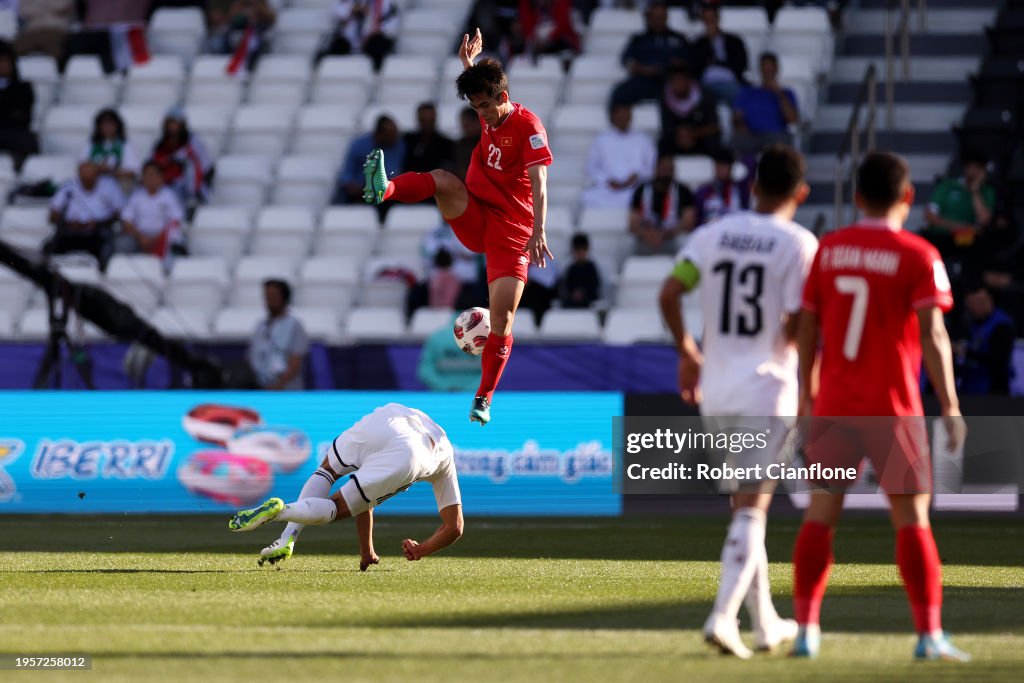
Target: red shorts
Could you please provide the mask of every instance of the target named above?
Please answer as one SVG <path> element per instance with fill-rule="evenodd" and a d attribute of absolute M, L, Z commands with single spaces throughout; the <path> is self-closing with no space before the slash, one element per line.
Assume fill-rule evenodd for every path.
<path fill-rule="evenodd" d="M 842 468 L 859 468 L 865 457 L 871 463 L 880 486 L 887 494 L 905 494 L 930 493 L 932 488 L 930 452 L 925 417 L 814 417 L 806 424 L 803 444 L 806 464 L 820 463 L 821 467 Z M 825 482 L 815 482 L 840 491 L 851 483 L 837 484 L 835 479 Z"/>
<path fill-rule="evenodd" d="M 526 283 L 529 264 L 529 257 L 525 250 L 528 242 L 532 235 L 532 229 L 510 222 L 496 209 L 479 201 L 468 193 L 468 201 L 466 209 L 459 217 L 447 220 L 461 243 L 473 252 L 485 254 L 488 284 L 501 277 L 514 277 Z"/>

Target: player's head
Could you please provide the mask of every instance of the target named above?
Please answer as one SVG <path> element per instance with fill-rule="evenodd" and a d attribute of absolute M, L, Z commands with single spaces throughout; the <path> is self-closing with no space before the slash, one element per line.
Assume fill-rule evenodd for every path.
<path fill-rule="evenodd" d="M 265 305 L 271 317 L 276 317 L 282 314 L 290 303 L 292 295 L 291 287 L 285 280 L 269 278 L 263 282 Z"/>
<path fill-rule="evenodd" d="M 609 119 L 613 127 L 621 131 L 626 132 L 630 128 L 632 121 L 632 106 L 621 102 L 611 103 L 609 110 Z"/>
<path fill-rule="evenodd" d="M 394 119 L 387 115 L 380 115 L 377 120 L 374 129 L 374 142 L 377 147 L 386 148 L 390 147 L 397 143 L 399 136 L 399 132 L 398 127 Z"/>
<path fill-rule="evenodd" d="M 759 158 L 755 172 L 755 178 L 752 190 L 757 200 L 759 210 L 763 211 L 768 210 L 773 212 L 782 207 L 794 211 L 799 204 L 806 200 L 809 190 L 805 180 L 805 162 L 803 156 L 792 147 L 782 144 L 775 144 L 768 147 Z"/>
<path fill-rule="evenodd" d="M 511 106 L 508 93 L 508 79 L 499 62 L 490 58 L 485 58 L 464 70 L 456 80 L 457 93 L 460 98 L 468 101 L 473 108 L 490 127 L 496 125 L 502 117 L 508 114 Z"/>
<path fill-rule="evenodd" d="M 910 171 L 907 162 L 900 156 L 887 152 L 872 152 L 867 154 L 857 170 L 856 179 L 857 186 L 855 198 L 856 205 L 867 217 L 892 218 L 902 223 L 905 219 L 914 198 L 914 192 L 910 180 Z"/>
<path fill-rule="evenodd" d="M 985 154 L 977 150 L 965 150 L 961 155 L 961 161 L 963 168 L 964 179 L 970 185 L 980 182 L 984 182 L 987 172 L 988 159 Z"/>

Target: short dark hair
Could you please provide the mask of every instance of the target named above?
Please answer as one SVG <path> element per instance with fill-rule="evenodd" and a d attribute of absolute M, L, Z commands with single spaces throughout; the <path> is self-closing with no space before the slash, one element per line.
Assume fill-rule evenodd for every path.
<path fill-rule="evenodd" d="M 270 278 L 263 281 L 263 287 L 273 287 L 277 289 L 286 305 L 290 304 L 292 297 L 292 293 L 291 286 L 284 280 L 276 278 Z"/>
<path fill-rule="evenodd" d="M 441 248 L 435 253 L 433 261 L 433 266 L 440 268 L 448 268 L 452 266 L 453 262 L 453 258 L 451 253 L 447 249 Z"/>
<path fill-rule="evenodd" d="M 772 61 L 777 68 L 779 64 L 779 59 L 777 54 L 770 51 L 766 51 L 762 52 L 759 58 L 759 64 L 768 61 Z"/>
<path fill-rule="evenodd" d="M 589 250 L 590 246 L 589 238 L 586 233 L 577 233 L 572 236 L 571 243 L 571 249 L 575 250 L 580 249 L 585 249 Z"/>
<path fill-rule="evenodd" d="M 781 199 L 791 197 L 803 181 L 806 173 L 806 166 L 803 156 L 793 148 L 784 144 L 773 144 L 764 151 L 758 161 L 756 169 L 756 181 L 759 188 L 768 196 Z"/>
<path fill-rule="evenodd" d="M 910 171 L 906 160 L 895 154 L 888 152 L 869 152 L 858 167 L 856 178 L 857 190 L 867 208 L 877 211 L 887 210 L 900 202 L 910 179 Z"/>
<path fill-rule="evenodd" d="M 487 97 L 496 98 L 503 92 L 508 91 L 508 78 L 499 62 L 491 58 L 485 58 L 463 71 L 456 80 L 457 93 L 460 99 L 468 100 L 470 96 L 483 95 Z"/>
<path fill-rule="evenodd" d="M 153 168 L 162 174 L 163 174 L 163 170 L 158 162 L 151 158 L 144 162 L 141 168 L 142 173 L 145 173 L 148 169 Z"/>
<path fill-rule="evenodd" d="M 434 102 L 430 101 L 424 101 L 417 105 L 417 113 L 428 109 L 436 112 L 436 106 Z"/>
<path fill-rule="evenodd" d="M 381 114 L 377 119 L 375 123 L 374 130 L 374 134 L 379 134 L 382 130 L 385 125 L 389 123 L 397 127 L 397 124 L 394 119 L 390 116 L 386 114 Z"/>
<path fill-rule="evenodd" d="M 965 166 L 969 164 L 976 164 L 987 167 L 989 160 L 987 156 L 983 151 L 975 149 L 965 149 L 961 154 L 961 164 Z"/>

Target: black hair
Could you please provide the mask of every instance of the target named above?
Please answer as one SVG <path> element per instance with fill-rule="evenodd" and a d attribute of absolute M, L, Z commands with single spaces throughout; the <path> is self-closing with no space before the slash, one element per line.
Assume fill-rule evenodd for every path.
<path fill-rule="evenodd" d="M 577 233 L 572 236 L 571 243 L 571 249 L 575 250 L 580 249 L 590 249 L 590 243 L 588 235 L 585 233 Z"/>
<path fill-rule="evenodd" d="M 424 101 L 417 105 L 417 113 L 424 110 L 428 109 L 436 112 L 436 106 L 434 102 L 430 101 Z"/>
<path fill-rule="evenodd" d="M 91 141 L 94 144 L 102 143 L 101 124 L 104 119 L 109 119 L 113 120 L 117 128 L 116 137 L 122 141 L 126 140 L 125 124 L 118 112 L 112 108 L 104 108 L 97 113 L 94 119 L 94 123 Z"/>
<path fill-rule="evenodd" d="M 870 152 L 864 159 L 858 168 L 856 177 L 857 189 L 867 208 L 876 211 L 884 211 L 899 203 L 910 180 L 910 171 L 906 160 L 895 154 L 888 152 Z"/>
<path fill-rule="evenodd" d="M 290 285 L 284 280 L 275 278 L 265 279 L 262 286 L 266 287 L 273 287 L 277 289 L 281 296 L 286 306 L 290 304 L 292 297 L 292 290 Z"/>
<path fill-rule="evenodd" d="M 141 171 L 143 174 L 149 168 L 154 168 L 163 175 L 163 171 L 159 163 L 152 159 L 148 159 L 142 164 Z"/>
<path fill-rule="evenodd" d="M 773 144 L 764 151 L 758 161 L 756 171 L 756 181 L 759 188 L 767 195 L 773 198 L 782 199 L 792 197 L 804 179 L 806 170 L 805 162 L 803 156 L 793 148 L 784 144 Z"/>
<path fill-rule="evenodd" d="M 771 61 L 778 69 L 779 63 L 779 59 L 777 54 L 770 51 L 762 52 L 759 58 L 759 64 L 767 61 Z"/>
<path fill-rule="evenodd" d="M 11 73 L 10 80 L 13 82 L 17 82 L 21 80 L 18 65 L 17 54 L 12 44 L 5 40 L 0 40 L 0 58 L 8 58 L 11 63 Z"/>
<path fill-rule="evenodd" d="M 389 123 L 397 127 L 397 124 L 394 119 L 390 116 L 386 114 L 381 114 L 377 119 L 375 123 L 374 130 L 374 134 L 376 135 L 381 133 L 385 125 Z"/>
<path fill-rule="evenodd" d="M 690 68 L 684 63 L 678 63 L 669 67 L 667 74 L 669 78 L 676 75 L 683 75 L 688 77 L 692 76 Z"/>
<path fill-rule="evenodd" d="M 181 126 L 176 143 L 180 147 L 188 144 L 191 139 L 191 132 L 185 119 L 172 116 L 165 116 L 162 128 L 161 136 L 155 146 L 155 148 L 159 149 L 169 142 L 169 134 L 166 130 L 166 123 L 171 120 L 176 120 L 180 122 Z"/>
<path fill-rule="evenodd" d="M 456 85 L 458 97 L 463 100 L 468 100 L 472 96 L 482 95 L 491 98 L 496 98 L 508 90 L 508 78 L 499 62 L 491 58 L 485 58 L 463 71 L 456 80 Z"/>
<path fill-rule="evenodd" d="M 977 164 L 987 168 L 989 161 L 987 156 L 983 151 L 975 149 L 965 149 L 961 154 L 960 160 L 962 165 L 965 166 L 969 164 Z"/>
<path fill-rule="evenodd" d="M 452 254 L 447 249 L 441 248 L 435 253 L 433 263 L 435 267 L 442 268 L 448 268 L 452 266 L 453 261 Z"/>

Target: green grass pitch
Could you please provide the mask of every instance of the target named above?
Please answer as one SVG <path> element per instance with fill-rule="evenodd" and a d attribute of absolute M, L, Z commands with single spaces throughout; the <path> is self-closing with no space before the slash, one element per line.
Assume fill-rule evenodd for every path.
<path fill-rule="evenodd" d="M 957 644 L 976 657 L 969 665 L 913 662 L 910 616 L 893 558 L 893 536 L 883 518 L 850 518 L 838 532 L 837 558 L 823 612 L 824 649 L 818 661 L 793 661 L 778 653 L 743 663 L 708 652 L 698 634 L 715 591 L 724 519 L 467 519 L 467 536 L 448 552 L 412 564 L 400 557 L 400 539 L 429 535 L 436 523 L 429 518 L 378 518 L 376 537 L 382 564 L 359 574 L 354 527 L 344 523 L 305 530 L 296 554 L 282 571 L 256 567 L 256 553 L 277 533 L 277 526 L 247 534 L 229 534 L 225 517 L 0 517 L 0 654 L 73 652 L 94 655 L 93 672 L 0 673 L 0 680 L 135 681 L 145 680 L 276 681 L 594 681 L 867 681 L 1019 680 L 1024 666 L 1024 535 L 1019 519 L 941 518 L 935 528 L 945 564 L 945 621 Z M 798 523 L 792 519 L 770 520 L 768 542 L 773 587 L 781 614 L 791 614 L 789 554 Z"/>

